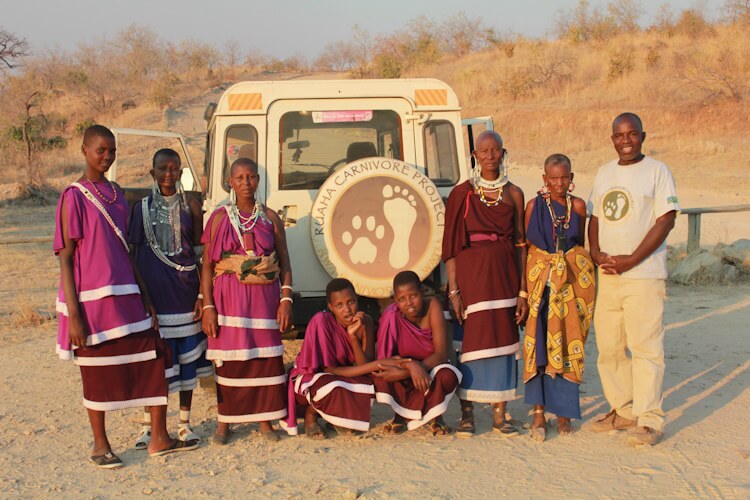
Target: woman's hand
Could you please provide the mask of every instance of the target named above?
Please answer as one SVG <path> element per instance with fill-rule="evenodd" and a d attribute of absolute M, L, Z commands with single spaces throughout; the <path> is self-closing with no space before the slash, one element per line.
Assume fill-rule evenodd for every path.
<path fill-rule="evenodd" d="M 153 304 L 149 303 L 144 305 L 147 313 L 151 318 L 151 328 L 157 332 L 159 331 L 159 328 L 157 312 Z"/>
<path fill-rule="evenodd" d="M 464 308 L 461 296 L 460 294 L 455 294 L 450 299 L 451 306 L 454 312 L 456 319 L 460 325 L 463 323 L 464 315 Z"/>
<path fill-rule="evenodd" d="M 390 364 L 378 363 L 378 370 L 372 372 L 373 375 L 382 379 L 387 382 L 394 382 L 399 381 L 404 379 L 405 369 Z"/>
<path fill-rule="evenodd" d="M 415 361 L 411 361 L 403 365 L 409 372 L 413 384 L 420 392 L 425 393 L 429 390 L 431 382 L 429 374 L 426 371 L 421 363 Z"/>
<path fill-rule="evenodd" d="M 198 321 L 202 319 L 203 313 L 202 306 L 203 308 L 203 302 L 202 298 L 197 298 L 195 304 L 193 313 L 193 317 L 194 321 Z"/>
<path fill-rule="evenodd" d="M 205 334 L 210 338 L 217 338 L 219 331 L 218 318 L 218 314 L 215 307 L 211 307 L 204 310 L 202 316 L 202 328 Z"/>
<path fill-rule="evenodd" d="M 88 328 L 87 327 L 79 315 L 69 317 L 68 322 L 68 333 L 71 344 L 82 349 L 86 347 L 87 332 Z"/>
<path fill-rule="evenodd" d="M 515 315 L 515 320 L 516 324 L 520 326 L 524 324 L 527 318 L 529 310 L 527 299 L 524 297 L 518 297 Z"/>
<path fill-rule="evenodd" d="M 291 302 L 285 300 L 280 302 L 277 311 L 277 321 L 279 325 L 279 330 L 283 333 L 287 331 L 292 325 L 292 306 Z"/>
<path fill-rule="evenodd" d="M 350 337 L 350 340 L 355 340 L 361 342 L 365 333 L 365 327 L 363 322 L 364 316 L 364 312 L 360 311 L 356 313 L 352 322 L 347 328 L 347 331 Z"/>

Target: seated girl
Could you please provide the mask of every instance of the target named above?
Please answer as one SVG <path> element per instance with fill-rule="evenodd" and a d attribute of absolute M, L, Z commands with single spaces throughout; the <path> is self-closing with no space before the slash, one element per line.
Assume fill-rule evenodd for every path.
<path fill-rule="evenodd" d="M 325 434 L 318 422 L 319 416 L 336 427 L 358 432 L 368 431 L 372 399 L 375 392 L 370 374 L 379 369 L 379 362 L 375 361 L 374 332 L 374 322 L 369 316 L 358 310 L 358 302 L 352 282 L 338 277 L 327 285 L 326 291 L 328 310 L 317 313 L 308 324 L 302 348 L 289 375 L 288 402 L 288 418 L 282 425 L 290 435 L 297 435 L 297 408 L 305 408 L 305 432 L 308 437 L 316 439 L 325 438 Z"/>
<path fill-rule="evenodd" d="M 377 339 L 378 358 L 384 359 L 398 357 L 404 358 L 399 362 L 383 364 L 374 379 L 377 401 L 391 406 L 395 413 L 394 419 L 385 426 L 386 432 L 400 433 L 407 429 L 412 430 L 428 423 L 433 435 L 446 435 L 452 432 L 443 422 L 442 417 L 461 379 L 460 371 L 448 363 L 449 337 L 441 304 L 437 298 L 424 299 L 419 278 L 413 271 L 403 271 L 396 275 L 393 282 L 394 304 L 389 305 L 381 316 Z"/>

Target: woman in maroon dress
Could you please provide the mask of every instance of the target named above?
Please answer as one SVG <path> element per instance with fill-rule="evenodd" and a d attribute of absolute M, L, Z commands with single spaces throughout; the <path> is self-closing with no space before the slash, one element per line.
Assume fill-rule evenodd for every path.
<path fill-rule="evenodd" d="M 518 325 L 522 324 L 528 312 L 525 289 L 525 270 L 526 252 L 524 228 L 524 196 L 519 188 L 508 181 L 504 161 L 507 157 L 500 137 L 495 131 L 486 131 L 477 138 L 474 154 L 477 164 L 472 180 L 455 187 L 449 196 L 446 212 L 446 224 L 443 242 L 443 259 L 446 263 L 448 278 L 448 296 L 457 320 L 464 328 L 459 367 L 463 377 L 457 392 L 461 401 L 462 415 L 456 434 L 470 437 L 475 431 L 472 402 L 492 403 L 494 408 L 493 430 L 506 437 L 519 435 L 506 418 L 506 403 L 515 397 L 519 343 Z"/>

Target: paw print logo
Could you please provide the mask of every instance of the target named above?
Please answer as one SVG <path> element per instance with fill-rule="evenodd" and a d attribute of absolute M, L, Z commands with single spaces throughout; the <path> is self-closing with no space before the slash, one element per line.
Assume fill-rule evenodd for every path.
<path fill-rule="evenodd" d="M 341 234 L 341 242 L 348 247 L 348 254 L 350 261 L 354 264 L 370 264 L 376 261 L 378 254 L 378 247 L 374 242 L 383 239 L 385 232 L 385 227 L 377 223 L 374 216 L 368 216 L 363 223 L 362 219 L 359 215 L 355 215 L 352 219 L 350 229 Z"/>
<path fill-rule="evenodd" d="M 609 221 L 614 222 L 622 220 L 629 212 L 631 205 L 628 193 L 620 189 L 615 189 L 608 192 L 602 199 L 602 212 L 605 218 Z"/>

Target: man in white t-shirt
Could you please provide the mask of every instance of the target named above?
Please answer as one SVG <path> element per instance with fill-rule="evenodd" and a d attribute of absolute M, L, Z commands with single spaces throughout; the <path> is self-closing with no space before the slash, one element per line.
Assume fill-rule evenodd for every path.
<path fill-rule="evenodd" d="M 665 295 L 666 263 L 666 237 L 673 228 L 679 207 L 673 177 L 667 165 L 642 154 L 642 144 L 646 137 L 640 118 L 632 113 L 623 113 L 613 121 L 611 138 L 619 158 L 601 167 L 597 174 L 588 204 L 591 220 L 588 233 L 592 260 L 599 266 L 597 295 L 594 324 L 599 355 L 597 363 L 605 396 L 612 409 L 607 415 L 589 424 L 589 430 L 598 431 L 630 429 L 628 443 L 632 445 L 653 445 L 662 438 L 665 417 L 662 407 L 662 386 L 664 374 L 664 339 L 663 316 Z"/>

